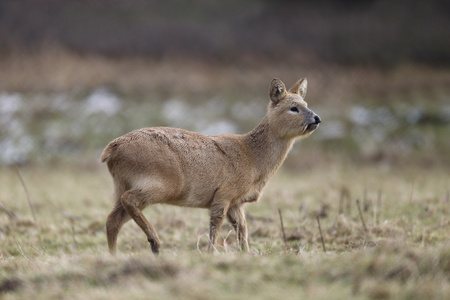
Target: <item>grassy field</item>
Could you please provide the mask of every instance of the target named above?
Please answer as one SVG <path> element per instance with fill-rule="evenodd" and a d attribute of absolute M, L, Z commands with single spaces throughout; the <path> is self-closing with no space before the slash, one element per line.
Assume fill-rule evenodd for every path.
<path fill-rule="evenodd" d="M 0 147 L 22 141 L 10 149 L 24 153 L 19 174 L 3 147 L 0 156 L 6 163 L 0 166 L 0 299 L 9 299 L 243 299 L 447 299 L 450 294 L 450 202 L 449 117 L 450 73 L 448 69 L 436 69 L 420 66 L 406 66 L 383 70 L 359 67 L 313 66 L 248 60 L 245 66 L 174 60 L 113 59 L 91 55 L 84 56 L 56 49 L 31 56 L 12 55 L 0 64 Z M 111 139 L 132 129 L 148 126 L 166 125 L 195 130 L 204 129 L 220 121 L 230 121 L 239 133 L 253 128 L 263 115 L 267 102 L 267 86 L 271 78 L 280 77 L 289 85 L 306 75 L 310 83 L 307 100 L 324 121 L 317 133 L 296 145 L 282 168 L 269 183 L 259 203 L 247 205 L 251 253 L 238 252 L 232 227 L 226 223 L 220 232 L 218 254 L 207 254 L 208 211 L 159 205 L 148 208 L 144 213 L 158 231 L 162 244 L 159 258 L 152 255 L 144 234 L 133 221 L 126 223 L 119 236 L 117 258 L 108 254 L 104 223 L 112 207 L 112 182 L 105 166 L 97 163 L 100 149 Z M 105 89 L 120 105 L 117 114 L 94 113 L 86 115 L 90 98 L 99 89 Z M 320 221 L 322 237 L 319 230 L 317 215 Z M 279 211 L 283 220 L 283 234 Z"/>
<path fill-rule="evenodd" d="M 436 167 L 428 169 L 414 167 L 392 168 L 375 165 L 357 166 L 340 162 L 332 163 L 294 170 L 284 167 L 270 182 L 260 202 L 247 206 L 251 253 L 241 253 L 236 248 L 235 235 L 228 223 L 223 226 L 219 238 L 218 254 L 207 254 L 208 211 L 199 209 L 190 209 L 158 205 L 149 208 L 144 212 L 159 232 L 162 244 L 160 257 L 153 257 L 144 235 L 134 222 L 127 223 L 119 236 L 118 257 L 111 257 L 107 250 L 104 221 L 112 206 L 112 183 L 105 167 L 99 165 L 77 166 L 72 165 L 32 166 L 20 170 L 36 215 L 34 219 L 16 168 L 0 168 L 0 204 L 0 299 L 122 299 L 126 297 L 132 299 L 300 299 L 446 299 L 450 293 L 450 261 L 449 178 L 448 169 Z M 284 243 L 278 208 L 282 214 L 286 239 Z M 324 245 L 318 228 L 317 215 L 320 219 Z M 359 199 L 362 218 L 355 203 Z"/>

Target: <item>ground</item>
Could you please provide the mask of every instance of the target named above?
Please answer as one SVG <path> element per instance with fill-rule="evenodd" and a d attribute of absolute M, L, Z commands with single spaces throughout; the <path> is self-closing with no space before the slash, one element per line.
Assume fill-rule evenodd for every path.
<path fill-rule="evenodd" d="M 450 258 L 449 181 L 448 170 L 436 166 L 428 168 L 411 166 L 395 167 L 368 163 L 360 165 L 336 161 L 297 171 L 285 166 L 272 179 L 259 202 L 247 206 L 251 253 L 242 253 L 236 248 L 234 232 L 229 224 L 223 225 L 219 238 L 218 254 L 207 254 L 208 211 L 201 209 L 190 209 L 161 205 L 150 207 L 144 212 L 158 231 L 162 243 L 160 256 L 154 258 L 142 231 L 131 221 L 125 225 L 119 237 L 117 258 L 108 254 L 104 223 L 112 205 L 112 182 L 104 165 L 40 164 L 24 167 L 1 167 L 0 172 L 2 187 L 0 194 L 0 298 L 5 299 L 105 299 L 140 298 L 191 299 L 300 299 L 445 299 L 450 293 Z M 34 220 L 19 174 L 23 179 L 36 215 Z M 286 241 L 284 241 L 279 211 L 282 217 Z M 318 226 L 317 215 L 322 229 L 322 239 Z M 361 215 L 356 200 L 360 203 Z"/>

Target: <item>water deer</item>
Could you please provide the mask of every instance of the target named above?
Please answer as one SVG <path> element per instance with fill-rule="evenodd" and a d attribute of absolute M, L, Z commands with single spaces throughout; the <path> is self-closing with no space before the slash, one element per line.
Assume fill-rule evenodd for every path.
<path fill-rule="evenodd" d="M 280 79 L 273 79 L 270 85 L 269 94 L 270 100 L 266 114 L 258 126 L 248 133 L 240 135 L 235 134 L 205 135 L 177 128 L 161 127 L 144 128 L 130 132 L 110 142 L 101 155 L 101 161 L 106 162 L 114 183 L 115 191 L 115 206 L 107 218 L 106 230 L 109 249 L 112 254 L 116 254 L 117 237 L 122 225 L 132 218 L 144 232 L 154 255 L 159 252 L 160 240 L 155 229 L 141 212 L 151 204 L 163 203 L 179 206 L 205 208 L 210 211 L 209 251 L 214 251 L 217 235 L 226 217 L 236 231 L 238 246 L 249 251 L 248 236 L 244 207 L 248 203 L 257 201 L 269 179 L 282 164 L 296 139 L 311 134 L 319 125 L 321 118 L 308 108 L 304 100 L 307 88 L 307 79 L 300 79 L 288 92 Z"/>

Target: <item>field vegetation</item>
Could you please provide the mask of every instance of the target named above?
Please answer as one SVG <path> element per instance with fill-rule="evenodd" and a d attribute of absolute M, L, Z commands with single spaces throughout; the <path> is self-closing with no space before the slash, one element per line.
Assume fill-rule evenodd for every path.
<path fill-rule="evenodd" d="M 450 293 L 449 209 L 450 205 L 448 169 L 436 168 L 425 170 L 415 167 L 395 168 L 356 166 L 335 162 L 296 170 L 284 168 L 273 179 L 259 203 L 247 206 L 251 253 L 241 253 L 236 246 L 234 233 L 229 223 L 222 226 L 217 254 L 207 254 L 208 211 L 200 209 L 190 209 L 159 205 L 148 208 L 146 214 L 158 231 L 162 242 L 161 255 L 154 257 L 141 230 L 132 222 L 126 223 L 119 237 L 118 257 L 111 257 L 107 250 L 104 221 L 111 207 L 112 185 L 106 169 L 95 164 L 88 166 L 73 165 L 35 166 L 24 168 L 3 167 L 0 172 L 1 192 L 0 234 L 1 239 L 0 260 L 0 293 L 4 299 L 28 298 L 41 299 L 57 298 L 74 299 L 134 298 L 201 299 L 254 299 L 280 297 L 291 298 L 340 299 L 344 298 L 367 299 L 444 299 Z M 24 180 L 35 215 L 34 220 L 20 176 Z M 317 216 L 320 220 L 321 232 L 318 227 Z"/>

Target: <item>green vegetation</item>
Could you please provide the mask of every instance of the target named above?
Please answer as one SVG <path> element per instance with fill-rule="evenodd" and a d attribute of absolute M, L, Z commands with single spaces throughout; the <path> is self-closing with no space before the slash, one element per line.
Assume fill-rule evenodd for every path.
<path fill-rule="evenodd" d="M 148 208 L 145 213 L 157 229 L 162 241 L 161 256 L 153 257 L 141 230 L 132 222 L 126 223 L 119 237 L 119 255 L 114 259 L 107 251 L 104 222 L 111 207 L 112 184 L 106 169 L 99 165 L 73 166 L 68 165 L 36 166 L 20 169 L 38 220 L 34 222 L 24 189 L 14 168 L 3 167 L 0 171 L 2 209 L 0 213 L 0 295 L 5 299 L 27 298 L 40 299 L 59 298 L 72 299 L 139 298 L 228 299 L 295 298 L 304 297 L 318 299 L 444 299 L 450 292 L 450 264 L 449 183 L 448 170 L 439 168 L 425 170 L 414 167 L 389 169 L 382 167 L 359 167 L 333 162 L 328 165 L 292 171 L 285 167 L 271 180 L 260 203 L 247 206 L 251 248 L 251 254 L 238 252 L 235 242 L 235 235 L 228 223 L 221 228 L 219 254 L 207 254 L 208 212 L 201 209 L 190 209 L 159 205 Z M 355 199 L 360 199 L 362 214 L 368 230 L 364 232 Z M 324 254 L 316 219 L 319 214 L 326 250 Z M 286 241 L 285 246 L 277 209 L 282 212 Z"/>

